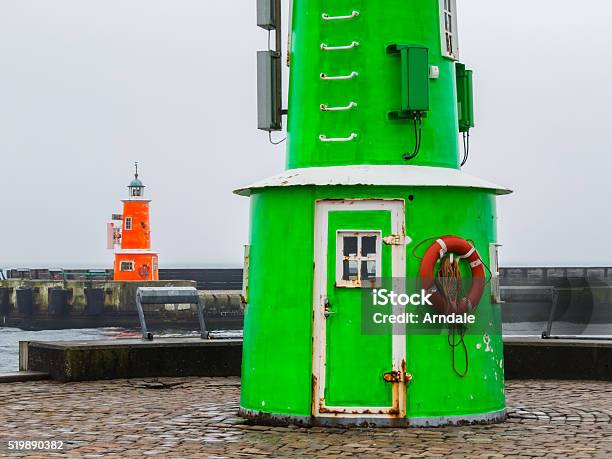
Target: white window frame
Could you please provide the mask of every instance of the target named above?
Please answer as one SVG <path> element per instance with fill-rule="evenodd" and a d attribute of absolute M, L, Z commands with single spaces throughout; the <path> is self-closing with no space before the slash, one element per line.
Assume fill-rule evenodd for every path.
<path fill-rule="evenodd" d="M 360 230 L 338 230 L 336 234 L 336 287 L 341 288 L 362 288 L 364 285 L 361 274 L 362 264 L 363 261 L 376 261 L 376 274 L 375 278 L 381 278 L 382 260 L 382 231 Z M 344 250 L 344 237 L 357 237 L 357 254 L 348 257 L 352 261 L 356 261 L 358 269 L 356 280 L 347 280 L 343 279 L 343 262 L 345 261 Z M 363 237 L 376 237 L 376 254 L 365 256 L 361 255 L 362 240 Z M 372 287 L 372 284 L 368 284 L 367 287 Z"/>
<path fill-rule="evenodd" d="M 439 0 L 440 10 L 441 49 L 443 56 L 454 60 L 459 60 L 459 50 L 457 12 L 457 4 L 456 0 Z M 447 38 L 451 38 L 451 50 L 448 49 Z"/>
<path fill-rule="evenodd" d="M 135 261 L 129 260 L 124 260 L 119 262 L 119 268 L 120 272 L 134 272 L 135 270 Z M 132 269 L 123 269 L 123 265 L 124 263 L 126 264 L 130 264 L 131 268 Z"/>
<path fill-rule="evenodd" d="M 126 217 L 125 219 L 124 230 L 128 230 L 128 231 L 133 229 L 133 222 L 132 217 Z"/>

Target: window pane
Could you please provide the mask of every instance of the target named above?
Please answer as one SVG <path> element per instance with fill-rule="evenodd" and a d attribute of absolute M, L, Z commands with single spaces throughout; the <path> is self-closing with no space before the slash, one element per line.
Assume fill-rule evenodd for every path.
<path fill-rule="evenodd" d="M 343 256 L 356 256 L 358 251 L 358 238 L 355 236 L 345 236 L 343 239 L 343 245 L 344 249 Z"/>
<path fill-rule="evenodd" d="M 343 280 L 351 281 L 358 279 L 358 262 L 354 260 L 343 260 Z"/>
<path fill-rule="evenodd" d="M 362 256 L 366 257 L 367 256 L 372 254 L 372 255 L 376 254 L 376 245 L 377 237 L 375 236 L 364 236 L 362 239 Z"/>
<path fill-rule="evenodd" d="M 133 262 L 121 262 L 120 267 L 120 271 L 133 271 Z"/>
<path fill-rule="evenodd" d="M 362 265 L 361 274 L 362 280 L 366 280 L 375 279 L 377 276 L 376 265 L 376 261 L 372 260 L 368 261 L 362 261 Z"/>

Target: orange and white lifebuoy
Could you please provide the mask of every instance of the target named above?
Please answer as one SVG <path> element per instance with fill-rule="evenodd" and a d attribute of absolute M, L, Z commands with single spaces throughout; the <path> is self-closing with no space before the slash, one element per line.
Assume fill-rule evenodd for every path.
<path fill-rule="evenodd" d="M 422 288 L 432 294 L 430 300 L 436 310 L 441 313 L 447 314 L 454 313 L 461 314 L 468 313 L 476 309 L 483 295 L 486 282 L 486 277 L 484 264 L 477 250 L 471 243 L 464 239 L 456 236 L 445 236 L 436 240 L 427 250 L 421 263 L 420 276 Z M 452 306 L 443 293 L 438 290 L 435 271 L 436 265 L 446 254 L 454 254 L 458 259 L 463 260 L 470 264 L 472 280 L 471 287 L 467 295 L 457 302 L 456 307 Z"/>
<path fill-rule="evenodd" d="M 143 279 L 148 277 L 150 273 L 150 267 L 148 264 L 144 264 L 139 267 L 138 272 L 141 278 L 143 278 Z"/>

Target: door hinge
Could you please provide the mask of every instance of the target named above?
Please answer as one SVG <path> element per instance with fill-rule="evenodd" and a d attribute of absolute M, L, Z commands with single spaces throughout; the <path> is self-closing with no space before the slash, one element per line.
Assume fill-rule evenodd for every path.
<path fill-rule="evenodd" d="M 385 382 L 392 383 L 402 383 L 400 382 L 410 383 L 412 380 L 412 375 L 409 373 L 403 373 L 399 371 L 391 371 L 383 375 Z"/>
<path fill-rule="evenodd" d="M 389 235 L 391 236 L 384 237 L 383 240 L 386 245 L 401 245 L 402 243 L 403 237 L 400 235 Z"/>
<path fill-rule="evenodd" d="M 389 245 L 397 246 L 404 245 L 409 245 L 412 241 L 410 237 L 404 235 L 400 235 L 394 234 L 383 238 L 383 240 L 384 244 Z"/>

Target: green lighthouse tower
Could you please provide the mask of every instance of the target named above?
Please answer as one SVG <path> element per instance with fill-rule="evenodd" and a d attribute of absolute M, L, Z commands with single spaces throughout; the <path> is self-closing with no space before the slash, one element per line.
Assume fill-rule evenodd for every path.
<path fill-rule="evenodd" d="M 455 0 L 384 1 L 354 0 L 291 0 L 287 171 L 236 191 L 251 198 L 251 224 L 245 278 L 246 304 L 240 414 L 263 423 L 295 423 L 307 425 L 436 425 L 505 420 L 505 406 L 500 306 L 496 289 L 497 269 L 496 196 L 511 191 L 463 173 L 459 138 L 473 127 L 471 73 L 459 61 Z M 464 328 L 447 325 L 427 332 L 412 324 L 386 322 L 368 330 L 365 300 L 372 288 L 390 284 L 394 291 L 410 294 L 440 292 L 438 278 L 443 262 L 473 281 L 469 296 L 465 291 L 453 302 L 456 312 L 472 314 L 478 323 Z M 258 54 L 260 129 L 272 131 L 281 129 L 279 0 L 259 0 L 258 25 L 277 32 L 277 49 Z M 430 280 L 424 275 L 428 255 L 435 254 Z M 421 318 L 432 309 L 426 302 L 415 310 Z M 487 280 L 477 294 L 477 279 Z M 381 312 L 396 313 L 398 306 Z M 456 241 L 467 244 L 459 251 Z"/>

